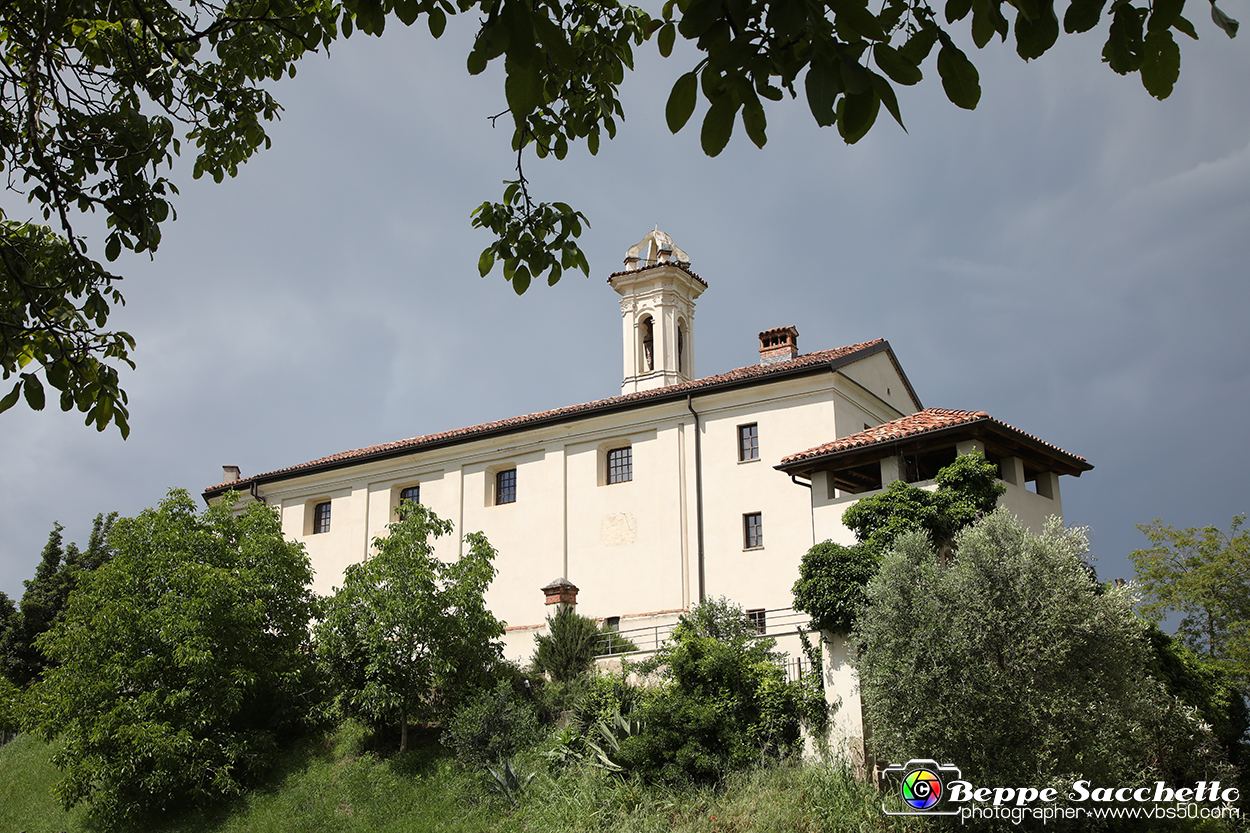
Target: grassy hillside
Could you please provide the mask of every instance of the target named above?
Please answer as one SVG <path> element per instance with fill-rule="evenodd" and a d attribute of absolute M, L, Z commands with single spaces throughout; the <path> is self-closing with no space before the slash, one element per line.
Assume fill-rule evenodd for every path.
<path fill-rule="evenodd" d="M 488 790 L 483 776 L 466 770 L 432 742 L 406 755 L 383 759 L 365 750 L 363 732 L 349 727 L 304 744 L 284 757 L 269 784 L 240 800 L 211 812 L 145 827 L 155 833 L 316 833 L 320 831 L 444 831 L 448 833 L 589 831 L 608 833 L 745 831 L 797 833 L 840 830 L 890 831 L 917 828 L 882 815 L 878 793 L 860 786 L 841 772 L 824 767 L 780 766 L 740 775 L 720 790 L 698 789 L 672 790 L 650 787 L 585 766 L 553 771 L 537 752 L 518 761 L 521 772 L 534 774 L 515 805 Z M 58 773 L 50 763 L 51 747 L 25 735 L 0 749 L 0 832 L 52 833 L 94 830 L 81 808 L 65 813 L 50 793 Z"/>

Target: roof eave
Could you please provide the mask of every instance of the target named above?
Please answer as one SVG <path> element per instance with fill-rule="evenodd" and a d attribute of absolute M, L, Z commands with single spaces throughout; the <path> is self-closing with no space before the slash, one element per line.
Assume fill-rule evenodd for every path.
<path fill-rule="evenodd" d="M 245 491 L 268 484 L 371 462 L 381 461 L 425 451 L 501 436 L 592 416 L 684 400 L 689 396 L 699 396 L 809 375 L 828 373 L 889 348 L 888 342 L 883 341 L 832 360 L 771 371 L 764 375 L 725 380 L 692 389 L 685 384 L 673 385 L 671 391 L 658 393 L 644 399 L 609 399 L 598 405 L 577 412 L 538 416 L 525 422 L 486 429 L 473 433 L 446 437 L 415 445 L 383 450 L 352 457 L 302 465 L 292 470 L 263 474 L 209 487 L 201 495 L 206 502 L 228 491 Z"/>

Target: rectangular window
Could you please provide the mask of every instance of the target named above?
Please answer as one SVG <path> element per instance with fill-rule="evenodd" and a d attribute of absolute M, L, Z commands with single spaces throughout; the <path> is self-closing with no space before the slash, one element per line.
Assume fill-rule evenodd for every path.
<path fill-rule="evenodd" d="M 331 502 L 323 502 L 317 504 L 314 508 L 314 513 L 312 530 L 313 534 L 325 533 L 330 530 L 331 510 Z"/>
<path fill-rule="evenodd" d="M 607 466 L 608 472 L 607 483 L 611 484 L 632 481 L 632 447 L 625 447 L 607 451 Z"/>
<path fill-rule="evenodd" d="M 512 503 L 516 501 L 516 469 L 510 469 L 497 472 L 496 477 L 496 505 Z"/>
<path fill-rule="evenodd" d="M 744 522 L 744 548 L 747 549 L 759 548 L 763 547 L 762 518 L 762 513 L 748 513 L 743 516 Z"/>
<path fill-rule="evenodd" d="M 753 609 L 747 611 L 747 616 L 750 623 L 758 634 L 765 634 L 767 627 L 765 609 Z"/>
<path fill-rule="evenodd" d="M 738 446 L 739 460 L 743 461 L 759 459 L 758 428 L 757 424 L 738 426 Z"/>

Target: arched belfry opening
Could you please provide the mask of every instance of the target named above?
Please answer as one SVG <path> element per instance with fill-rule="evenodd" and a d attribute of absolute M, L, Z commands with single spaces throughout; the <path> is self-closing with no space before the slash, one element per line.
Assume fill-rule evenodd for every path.
<path fill-rule="evenodd" d="M 621 295 L 624 369 L 622 393 L 631 393 L 675 384 L 695 378 L 694 361 L 694 317 L 695 301 L 707 287 L 707 282 L 691 271 L 689 256 L 674 244 L 670 237 L 657 227 L 627 251 L 623 270 L 608 277 L 609 285 Z"/>

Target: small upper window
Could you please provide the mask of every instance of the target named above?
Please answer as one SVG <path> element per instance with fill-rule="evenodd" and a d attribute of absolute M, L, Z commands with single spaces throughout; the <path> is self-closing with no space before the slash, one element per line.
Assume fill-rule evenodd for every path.
<path fill-rule="evenodd" d="M 331 510 L 331 502 L 317 503 L 314 509 L 312 530 L 312 534 L 325 533 L 330 530 Z"/>
<path fill-rule="evenodd" d="M 612 449 L 607 452 L 607 483 L 611 484 L 632 481 L 632 448 L 627 446 L 622 448 Z"/>
<path fill-rule="evenodd" d="M 516 502 L 516 468 L 499 471 L 496 474 L 496 486 L 495 501 L 496 505 L 511 503 Z"/>
<path fill-rule="evenodd" d="M 743 461 L 759 459 L 758 424 L 753 424 L 738 426 L 738 444 L 739 460 Z"/>
<path fill-rule="evenodd" d="M 752 609 L 746 611 L 749 623 L 753 626 L 757 634 L 765 634 L 767 629 L 766 613 L 766 609 Z"/>
<path fill-rule="evenodd" d="M 762 513 L 749 513 L 744 515 L 744 549 L 760 548 L 763 547 L 762 519 Z"/>
<path fill-rule="evenodd" d="M 399 497 L 399 505 L 397 508 L 397 512 L 401 510 L 405 502 L 420 503 L 420 487 L 418 485 L 406 487 L 400 490 Z"/>

